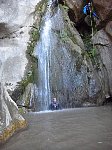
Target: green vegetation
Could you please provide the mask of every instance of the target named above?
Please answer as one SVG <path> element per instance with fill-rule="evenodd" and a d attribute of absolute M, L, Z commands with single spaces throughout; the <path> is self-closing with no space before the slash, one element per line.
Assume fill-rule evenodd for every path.
<path fill-rule="evenodd" d="M 88 32 L 88 34 L 85 34 L 83 37 L 83 43 L 84 41 L 86 51 L 90 51 L 93 47 L 93 45 L 91 41 L 91 36 Z"/>
<path fill-rule="evenodd" d="M 47 0 L 41 0 L 36 6 L 35 8 L 34 15 L 35 22 L 32 27 L 29 33 L 30 35 L 30 39 L 28 43 L 27 50 L 27 54 L 29 54 L 32 58 L 33 56 L 32 55 L 34 51 L 34 49 L 36 45 L 38 40 L 39 40 L 40 36 L 40 27 L 42 22 L 42 18 L 45 12 L 47 5 Z M 33 60 L 35 60 L 34 57 Z"/>
<path fill-rule="evenodd" d="M 29 83 L 33 83 L 34 81 L 34 69 L 32 69 L 32 71 L 28 73 L 26 77 L 25 77 L 19 82 L 18 83 L 18 84 L 21 88 L 23 92 L 22 95 L 24 93 L 25 89 Z"/>
<path fill-rule="evenodd" d="M 84 42 L 86 51 L 82 53 L 83 58 L 85 56 L 87 59 L 90 58 L 92 63 L 95 68 L 95 69 L 99 70 L 100 68 L 100 64 L 98 58 L 99 60 L 99 53 L 97 51 L 96 47 L 92 44 L 91 40 L 91 36 L 90 35 L 86 35 L 85 37 L 84 35 L 83 42 Z"/>
<path fill-rule="evenodd" d="M 66 29 L 63 29 L 63 30 L 59 32 L 59 37 L 63 42 L 67 42 L 69 39 L 68 34 Z"/>
<path fill-rule="evenodd" d="M 97 49 L 93 47 L 92 50 L 91 48 L 89 52 L 88 50 L 88 54 L 90 58 L 95 58 L 97 55 L 96 50 Z"/>
<path fill-rule="evenodd" d="M 84 39 L 83 37 L 83 42 L 84 42 L 87 55 L 92 59 L 94 59 L 97 55 L 97 51 L 95 47 L 93 45 L 91 41 L 91 36 L 89 35 L 85 35 Z"/>
<path fill-rule="evenodd" d="M 25 112 L 26 111 L 22 108 L 19 108 L 19 112 L 20 114 L 24 114 Z"/>
<path fill-rule="evenodd" d="M 67 12 L 69 9 L 69 7 L 65 5 L 61 5 Z"/>
<path fill-rule="evenodd" d="M 85 35 L 83 39 L 84 45 L 85 45 L 85 49 L 87 53 L 90 58 L 94 58 L 96 55 L 96 50 L 93 46 L 92 42 L 91 41 L 91 36 L 89 35 Z"/>

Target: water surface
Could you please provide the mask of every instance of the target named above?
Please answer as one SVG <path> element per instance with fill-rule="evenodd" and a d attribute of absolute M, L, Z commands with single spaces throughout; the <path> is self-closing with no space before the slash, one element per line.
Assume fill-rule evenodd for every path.
<path fill-rule="evenodd" d="M 28 121 L 29 125 L 28 129 L 13 136 L 5 145 L 0 148 L 0 150 L 112 150 L 112 109 L 111 105 L 106 107 L 102 107 L 84 108 L 71 109 L 56 111 L 50 112 L 30 113 L 25 116 Z"/>

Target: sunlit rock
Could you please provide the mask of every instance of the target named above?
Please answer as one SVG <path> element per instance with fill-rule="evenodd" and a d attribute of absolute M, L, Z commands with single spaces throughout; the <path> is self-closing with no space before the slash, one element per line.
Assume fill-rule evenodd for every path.
<path fill-rule="evenodd" d="M 21 80 L 21 79 L 24 75 L 26 64 L 27 66 L 28 61 L 26 57 L 27 43 L 29 41 L 30 35 L 29 37 L 29 32 L 34 21 L 33 14 L 34 13 L 36 4 L 40 1 L 35 0 L 26 2 L 25 0 L 24 1 L 20 1 L 16 0 L 15 1 L 9 0 L 2 0 L 4 1 L 0 1 L 0 11 L 4 13 L 0 13 L 0 57 L 0 61 L 1 61 L 3 65 L 3 69 L 2 74 L 3 74 L 2 78 L 3 82 L 11 85 L 9 87 L 12 91 L 15 87 L 17 82 Z"/>

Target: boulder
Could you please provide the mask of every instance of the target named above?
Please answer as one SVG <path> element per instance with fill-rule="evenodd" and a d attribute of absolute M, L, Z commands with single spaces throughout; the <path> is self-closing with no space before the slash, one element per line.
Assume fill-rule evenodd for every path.
<path fill-rule="evenodd" d="M 112 68 L 112 43 L 110 39 L 104 30 L 102 30 L 98 31 L 94 36 L 93 39 L 92 39 L 95 46 L 98 51 L 99 57 L 100 55 L 99 60 L 101 59 L 102 64 L 103 62 L 103 67 L 100 69 L 105 68 L 103 72 L 101 73 L 104 75 L 104 79 L 103 83 L 105 83 L 105 92 L 106 90 L 105 94 L 108 95 L 108 93 L 112 94 L 112 70 L 111 72 Z"/>
<path fill-rule="evenodd" d="M 22 98 L 15 102 L 17 103 L 17 104 L 20 108 L 25 110 L 26 113 L 28 109 L 28 111 L 32 110 L 30 111 L 35 111 L 36 109 L 36 107 L 35 109 L 36 105 L 34 101 L 35 97 L 34 90 L 35 92 L 36 86 L 37 85 L 30 83 L 29 83 L 25 89 L 24 93 L 23 94 Z M 25 107 L 26 109 L 27 110 L 24 109 Z"/>
<path fill-rule="evenodd" d="M 112 40 L 112 21 L 108 22 L 108 24 L 106 26 L 105 30 L 107 33 L 111 38 Z"/>
<path fill-rule="evenodd" d="M 2 85 L 0 85 L 0 98 L 1 96 L 0 103 L 0 143 L 5 142 L 9 137 L 13 135 L 15 131 L 19 131 L 18 130 L 26 127 L 27 125 L 27 124 L 24 118 L 19 114 L 17 105 L 16 104 L 11 98 L 8 93 L 6 88 Z"/>

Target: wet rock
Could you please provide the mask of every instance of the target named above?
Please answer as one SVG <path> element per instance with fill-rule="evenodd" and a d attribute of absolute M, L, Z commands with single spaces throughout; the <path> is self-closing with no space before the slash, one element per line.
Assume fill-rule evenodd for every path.
<path fill-rule="evenodd" d="M 85 102 L 85 104 L 84 102 L 82 106 L 85 107 L 95 107 L 96 105 L 96 104 L 88 102 Z"/>
<path fill-rule="evenodd" d="M 32 109 L 30 110 L 34 111 L 36 110 L 35 106 L 36 108 L 34 100 L 35 95 L 34 94 L 35 86 L 37 86 L 31 83 L 29 83 L 25 89 L 25 90 L 22 97 L 20 98 L 22 99 L 20 99 L 16 102 L 19 107 L 22 108 L 22 107 L 26 108 L 26 112 L 28 109 Z"/>
<path fill-rule="evenodd" d="M 112 104 L 112 97 L 111 97 L 108 95 L 106 95 L 105 100 L 103 103 L 103 105 L 107 105 L 110 104 L 108 105 Z"/>
<path fill-rule="evenodd" d="M 82 105 L 81 101 L 76 101 L 72 103 L 72 107 L 78 108 L 82 107 Z"/>

